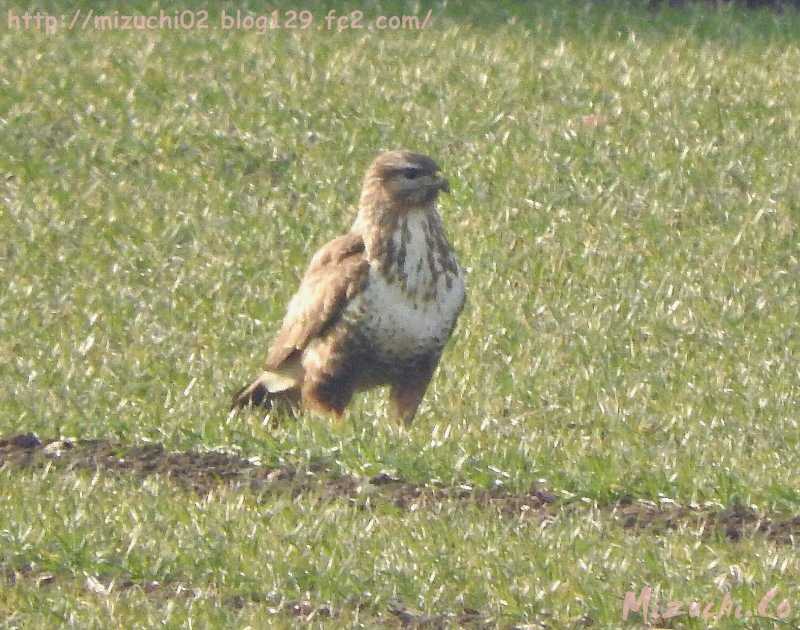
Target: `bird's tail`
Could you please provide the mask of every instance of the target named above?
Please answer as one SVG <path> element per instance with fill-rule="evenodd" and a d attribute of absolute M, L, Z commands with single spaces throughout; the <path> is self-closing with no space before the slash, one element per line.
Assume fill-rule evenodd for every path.
<path fill-rule="evenodd" d="M 279 401 L 288 403 L 292 407 L 296 407 L 299 402 L 299 392 L 298 383 L 294 378 L 270 371 L 265 371 L 251 383 L 243 387 L 234 394 L 231 406 L 231 410 L 252 406 L 262 406 L 270 410 L 274 403 Z"/>

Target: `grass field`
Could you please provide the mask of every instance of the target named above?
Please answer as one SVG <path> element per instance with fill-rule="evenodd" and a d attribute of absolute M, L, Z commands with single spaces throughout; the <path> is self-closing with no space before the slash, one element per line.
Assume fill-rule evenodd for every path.
<path fill-rule="evenodd" d="M 679 601 L 681 616 L 659 622 L 662 627 L 773 628 L 800 624 L 799 246 L 800 14 L 699 7 L 651 11 L 634 4 L 549 2 L 434 6 L 429 27 L 420 31 L 318 30 L 329 7 L 342 16 L 354 7 L 318 6 L 309 30 L 220 31 L 215 12 L 206 31 L 59 31 L 50 35 L 0 25 L 0 437 L 0 592 L 0 626 L 13 628 L 318 626 L 637 627 L 641 611 L 623 621 L 624 596 L 652 586 L 652 610 Z M 309 255 L 353 221 L 362 172 L 378 151 L 399 146 L 426 152 L 441 162 L 454 191 L 440 203 L 446 227 L 468 275 L 469 303 L 413 427 L 405 432 L 388 421 L 382 391 L 362 396 L 341 424 L 310 415 L 271 423 L 255 412 L 232 418 L 226 412 L 231 393 L 256 373 Z M 426 14 L 428 5 L 371 2 L 363 6 L 365 24 L 379 15 Z M 52 14 L 113 11 L 113 4 L 50 3 L 37 5 Z M 133 2 L 129 11 L 152 15 L 174 6 Z M 728 600 L 741 609 L 741 621 L 725 613 Z"/>

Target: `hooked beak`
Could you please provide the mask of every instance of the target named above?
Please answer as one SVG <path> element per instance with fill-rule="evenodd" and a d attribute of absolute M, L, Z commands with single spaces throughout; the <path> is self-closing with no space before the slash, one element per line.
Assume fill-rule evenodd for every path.
<path fill-rule="evenodd" d="M 450 193 L 450 186 L 448 180 L 442 176 L 438 176 L 437 179 L 436 185 L 441 192 Z"/>

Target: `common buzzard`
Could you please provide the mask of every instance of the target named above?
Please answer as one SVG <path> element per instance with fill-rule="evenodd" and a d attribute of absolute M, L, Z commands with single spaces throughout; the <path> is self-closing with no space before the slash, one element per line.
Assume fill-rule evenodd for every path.
<path fill-rule="evenodd" d="M 268 407 L 280 400 L 341 416 L 355 392 L 389 384 L 392 413 L 407 425 L 411 423 L 465 302 L 464 274 L 445 235 L 436 204 L 439 192 L 449 192 L 449 183 L 440 175 L 438 166 L 430 157 L 407 151 L 390 151 L 377 156 L 364 177 L 358 215 L 350 231 L 326 244 L 313 257 L 298 290 L 291 299 L 281 329 L 270 347 L 263 373 L 235 394 L 232 409 L 256 404 Z"/>

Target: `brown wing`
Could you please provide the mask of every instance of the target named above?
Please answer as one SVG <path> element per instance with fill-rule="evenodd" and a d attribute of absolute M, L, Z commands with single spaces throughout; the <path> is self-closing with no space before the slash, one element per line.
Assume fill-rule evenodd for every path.
<path fill-rule="evenodd" d="M 350 299 L 364 288 L 367 280 L 369 265 L 364 255 L 365 245 L 360 235 L 349 233 L 333 240 L 324 246 L 314 255 L 297 291 L 291 300 L 280 331 L 269 350 L 265 368 L 274 371 L 295 352 L 303 350 L 311 340 L 321 334 L 335 322 Z"/>

